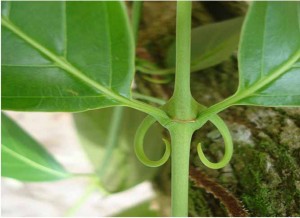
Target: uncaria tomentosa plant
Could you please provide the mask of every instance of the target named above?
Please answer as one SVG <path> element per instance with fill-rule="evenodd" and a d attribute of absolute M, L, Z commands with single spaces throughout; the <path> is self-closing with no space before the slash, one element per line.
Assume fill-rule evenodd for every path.
<path fill-rule="evenodd" d="M 18 111 L 77 112 L 110 107 L 117 107 L 94 120 L 101 123 L 103 121 L 108 133 L 98 132 L 99 136 L 107 137 L 106 157 L 93 175 L 103 183 L 104 172 L 111 166 L 109 162 L 114 156 L 114 145 L 118 146 L 118 137 L 124 138 L 124 128 L 119 121 L 125 109 L 116 106 L 128 107 L 147 114 L 137 130 L 132 148 L 141 162 L 149 167 L 159 167 L 171 157 L 171 200 L 172 216 L 188 216 L 188 180 L 190 147 L 192 134 L 210 120 L 220 132 L 224 140 L 224 154 L 222 159 L 215 163 L 206 158 L 199 141 L 197 149 L 199 157 L 203 164 L 212 169 L 222 168 L 230 161 L 233 151 L 233 144 L 229 129 L 218 113 L 231 106 L 240 105 L 252 105 L 269 107 L 300 106 L 300 2 L 252 2 L 245 19 L 239 18 L 205 26 L 191 30 L 191 1 L 177 1 L 176 34 L 176 42 L 170 50 L 169 69 L 158 69 L 146 61 L 135 58 L 135 47 L 141 13 L 141 2 L 133 2 L 130 24 L 124 2 L 115 1 L 105 2 L 2 2 L 2 109 Z M 67 171 L 39 144 L 29 136 L 8 117 L 2 113 L 2 176 L 14 178 L 23 181 L 39 182 L 71 178 L 79 175 Z M 190 73 L 223 62 L 234 50 L 239 38 L 238 57 L 239 85 L 235 94 L 216 104 L 208 107 L 195 100 L 190 92 Z M 171 75 L 175 72 L 174 94 L 167 102 L 131 91 L 134 74 L 136 70 L 143 73 L 165 75 Z M 144 152 L 143 140 L 148 130 L 156 121 L 168 131 L 170 136 L 164 138 L 165 150 L 160 160 L 153 160 L 146 155 L 152 152 L 161 153 L 156 137 L 150 138 L 153 143 L 148 152 Z M 129 123 L 142 117 L 138 113 L 125 121 Z M 79 127 L 82 120 L 80 114 L 76 114 Z M 87 133 L 98 134 L 92 129 L 84 129 Z M 123 186 L 129 187 L 137 183 L 136 181 Z M 139 181 L 147 179 L 149 174 L 139 179 Z M 216 31 L 221 38 L 214 38 Z"/>

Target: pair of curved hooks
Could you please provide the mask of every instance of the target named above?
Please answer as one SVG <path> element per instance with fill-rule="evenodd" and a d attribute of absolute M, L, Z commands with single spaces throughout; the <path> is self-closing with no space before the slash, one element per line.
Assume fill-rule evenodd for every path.
<path fill-rule="evenodd" d="M 165 146 L 165 151 L 161 159 L 157 160 L 150 160 L 147 156 L 144 151 L 143 143 L 145 135 L 148 130 L 156 121 L 154 118 L 148 115 L 143 121 L 140 125 L 136 133 L 134 143 L 135 152 L 139 160 L 145 165 L 151 167 L 157 167 L 162 165 L 167 162 L 170 156 L 171 152 L 171 146 L 169 140 L 163 139 Z M 200 159 L 204 165 L 210 168 L 215 169 L 219 169 L 227 165 L 230 160 L 232 156 L 233 150 L 233 144 L 231 135 L 229 130 L 227 126 L 221 118 L 217 115 L 213 115 L 208 119 L 217 127 L 220 132 L 224 140 L 225 149 L 223 157 L 219 162 L 215 163 L 212 162 L 207 159 L 203 151 L 200 142 L 197 146 L 197 152 Z"/>

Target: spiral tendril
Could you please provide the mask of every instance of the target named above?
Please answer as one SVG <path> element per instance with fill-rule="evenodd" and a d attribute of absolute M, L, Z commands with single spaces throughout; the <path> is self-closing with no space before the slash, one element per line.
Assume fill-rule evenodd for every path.
<path fill-rule="evenodd" d="M 163 140 L 165 144 L 165 151 L 161 159 L 157 160 L 150 160 L 145 153 L 144 150 L 143 144 L 144 138 L 148 130 L 156 121 L 152 116 L 147 116 L 142 122 L 139 127 L 136 133 L 134 141 L 134 147 L 136 155 L 141 162 L 145 165 L 151 167 L 158 167 L 166 163 L 170 156 L 171 150 L 171 146 L 168 140 L 164 139 Z"/>
<path fill-rule="evenodd" d="M 224 122 L 219 116 L 215 115 L 209 118 L 209 119 L 217 128 L 220 132 L 222 136 L 224 141 L 224 145 L 225 149 L 223 157 L 219 162 L 215 163 L 209 161 L 206 157 L 201 147 L 201 143 L 197 144 L 197 149 L 198 155 L 203 164 L 208 167 L 212 169 L 219 169 L 227 165 L 229 162 L 232 156 L 233 152 L 233 144 L 231 135 L 229 130 L 227 126 Z"/>

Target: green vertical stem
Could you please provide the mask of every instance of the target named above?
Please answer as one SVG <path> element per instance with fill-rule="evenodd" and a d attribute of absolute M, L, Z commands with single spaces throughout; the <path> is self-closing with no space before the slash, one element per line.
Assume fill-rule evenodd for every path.
<path fill-rule="evenodd" d="M 188 177 L 189 179 L 189 165 L 190 147 L 191 139 L 193 132 L 188 124 L 179 124 L 174 126 L 172 130 L 170 131 L 171 135 L 171 141 L 172 145 L 171 152 L 171 191 L 172 195 L 171 197 L 171 201 L 172 217 L 186 217 L 188 214 L 188 194 L 189 182 Z"/>
<path fill-rule="evenodd" d="M 189 171 L 189 159 L 191 138 L 194 130 L 191 126 L 190 120 L 191 121 L 197 117 L 198 105 L 191 95 L 190 86 L 190 63 L 191 29 L 191 15 L 192 3 L 189 1 L 177 1 L 176 48 L 176 64 L 175 85 L 175 89 L 172 97 L 167 104 L 168 108 L 167 107 L 168 112 L 176 123 L 169 128 L 171 136 L 171 185 L 172 201 L 171 199 L 172 216 L 177 217 L 186 217 L 188 214 L 188 193 L 189 183 L 188 179 Z"/>
<path fill-rule="evenodd" d="M 175 89 L 172 98 L 172 102 L 174 110 L 173 114 L 174 114 L 176 119 L 185 120 L 189 120 L 194 119 L 196 115 L 195 111 L 194 100 L 191 94 L 190 89 L 190 57 L 191 35 L 191 1 L 178 1 L 177 4 L 176 32 L 176 64 L 175 85 Z"/>

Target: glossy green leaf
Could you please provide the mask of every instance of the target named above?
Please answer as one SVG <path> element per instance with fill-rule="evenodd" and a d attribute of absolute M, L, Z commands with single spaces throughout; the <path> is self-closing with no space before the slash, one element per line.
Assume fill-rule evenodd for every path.
<path fill-rule="evenodd" d="M 1 131 L 2 141 L 1 152 L 2 176 L 16 179 L 24 181 L 49 181 L 62 179 L 67 178 L 70 176 L 58 162 L 36 141 L 23 130 L 12 120 L 2 113 L 1 115 L 2 121 L 2 127 Z"/>
<path fill-rule="evenodd" d="M 95 168 L 96 173 L 101 177 L 102 184 L 105 189 L 110 192 L 116 192 L 125 190 L 139 183 L 152 178 L 159 168 L 150 168 L 143 165 L 137 158 L 134 152 L 133 143 L 135 133 L 139 125 L 145 116 L 145 115 L 132 109 L 126 108 L 122 108 L 122 111 L 117 111 L 121 109 L 117 107 L 115 108 L 108 108 L 80 113 L 74 114 L 74 117 L 80 140 L 85 151 L 88 157 Z M 154 160 L 160 158 L 164 151 L 164 147 L 161 134 L 162 132 L 161 128 L 157 125 L 150 129 L 145 141 L 145 150 L 148 156 Z"/>
<path fill-rule="evenodd" d="M 238 104 L 245 104 L 269 106 L 300 106 L 300 68 L 295 67 L 297 61 L 300 57 L 300 2 L 294 2 L 254 2 L 246 19 L 242 34 L 239 55 L 239 63 L 240 79 L 239 88 L 236 96 Z"/>
<path fill-rule="evenodd" d="M 220 22 L 206 25 L 202 26 L 192 29 L 191 38 L 191 71 L 193 72 L 207 68 L 216 65 L 229 58 L 237 48 L 239 39 L 240 32 L 244 18 L 241 17 Z M 167 65 L 170 67 L 175 67 L 175 42 L 170 48 L 168 52 L 167 59 Z"/>
<path fill-rule="evenodd" d="M 70 2 L 58 1 L 34 2 L 18 1 L 16 2 L 2 2 L 2 109 L 28 111 L 81 111 L 121 104 L 119 100 L 130 98 L 130 88 L 134 71 L 134 55 L 133 42 L 125 9 L 124 3 L 118 1 L 104 2 Z"/>

